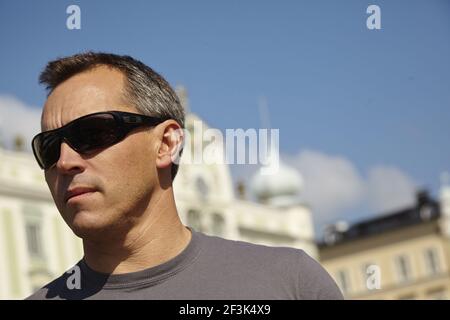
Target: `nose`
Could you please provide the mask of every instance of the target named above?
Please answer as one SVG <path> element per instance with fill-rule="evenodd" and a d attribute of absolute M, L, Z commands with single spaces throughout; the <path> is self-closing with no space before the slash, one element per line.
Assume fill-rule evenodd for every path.
<path fill-rule="evenodd" d="M 56 164 L 57 171 L 63 174 L 75 174 L 81 172 L 85 170 L 85 161 L 80 154 L 71 148 L 66 142 L 62 142 L 60 149 L 60 155 L 58 160 Z"/>

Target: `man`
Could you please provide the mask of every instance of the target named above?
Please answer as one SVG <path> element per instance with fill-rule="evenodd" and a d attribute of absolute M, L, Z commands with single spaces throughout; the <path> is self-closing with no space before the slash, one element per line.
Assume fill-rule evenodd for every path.
<path fill-rule="evenodd" d="M 84 257 L 74 268 L 35 293 L 28 299 L 342 299 L 342 295 L 333 281 L 320 265 L 299 249 L 269 247 L 209 236 L 184 226 L 177 213 L 172 186 L 178 167 L 174 162 L 183 140 L 184 112 L 174 91 L 162 77 L 144 64 L 128 56 L 89 52 L 51 61 L 40 76 L 40 81 L 48 86 L 49 94 L 42 113 L 41 126 L 42 132 L 33 139 L 33 150 L 39 164 L 45 171 L 45 178 L 57 207 L 63 218 L 76 235 L 83 239 Z M 77 271 L 80 277 L 78 285 L 75 278 Z"/>

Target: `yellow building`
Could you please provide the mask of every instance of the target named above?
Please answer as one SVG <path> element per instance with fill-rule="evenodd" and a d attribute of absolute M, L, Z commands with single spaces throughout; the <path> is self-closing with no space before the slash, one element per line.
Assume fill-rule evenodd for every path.
<path fill-rule="evenodd" d="M 417 202 L 415 206 L 403 210 L 348 226 L 342 223 L 329 227 L 325 233 L 324 242 L 319 245 L 319 251 L 320 261 L 337 282 L 347 299 L 450 299 L 450 188 L 447 183 L 442 186 L 440 201 L 436 201 L 430 198 L 426 192 L 422 191 L 417 194 Z"/>

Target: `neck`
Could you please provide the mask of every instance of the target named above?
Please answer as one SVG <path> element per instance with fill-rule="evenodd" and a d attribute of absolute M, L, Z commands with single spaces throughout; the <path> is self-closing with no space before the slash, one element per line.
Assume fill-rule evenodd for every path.
<path fill-rule="evenodd" d="M 109 239 L 104 241 L 98 240 L 83 239 L 84 255 L 85 261 L 90 268 L 98 272 L 112 274 L 120 274 L 140 271 L 152 267 L 159 265 L 167 261 L 176 256 L 184 250 L 190 241 L 191 237 L 191 232 L 181 223 L 176 209 L 172 188 L 166 190 L 162 190 L 156 203 L 152 205 L 152 201 L 139 220 L 131 229 L 126 231 L 122 238 L 114 240 Z"/>

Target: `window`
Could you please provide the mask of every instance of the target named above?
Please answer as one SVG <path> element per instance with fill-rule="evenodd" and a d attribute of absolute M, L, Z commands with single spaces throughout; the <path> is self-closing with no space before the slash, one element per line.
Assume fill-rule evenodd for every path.
<path fill-rule="evenodd" d="M 209 189 L 208 186 L 203 177 L 198 177 L 196 181 L 196 186 L 198 194 L 199 194 L 200 200 L 204 202 L 207 201 L 209 193 Z"/>
<path fill-rule="evenodd" d="M 339 286 L 345 295 L 346 294 L 350 291 L 350 281 L 348 272 L 344 270 L 340 270 L 337 274 L 337 281 Z"/>
<path fill-rule="evenodd" d="M 212 226 L 213 232 L 214 234 L 219 236 L 224 234 L 225 228 L 225 220 L 222 215 L 216 213 L 212 215 Z"/>
<path fill-rule="evenodd" d="M 438 253 L 436 249 L 434 248 L 429 248 L 424 251 L 425 260 L 426 268 L 429 275 L 434 275 L 439 273 L 440 269 Z"/>
<path fill-rule="evenodd" d="M 38 258 L 42 260 L 44 258 L 45 250 L 43 241 L 42 224 L 42 214 L 41 210 L 39 206 L 32 203 L 25 203 L 22 210 L 24 215 L 25 225 L 25 229 L 27 245 L 28 251 L 31 258 Z"/>
<path fill-rule="evenodd" d="M 202 231 L 202 226 L 200 212 L 199 212 L 195 210 L 189 210 L 187 216 L 187 224 L 191 227 L 196 231 Z"/>
<path fill-rule="evenodd" d="M 412 273 L 411 275 L 411 270 L 409 260 L 407 256 L 405 255 L 400 255 L 395 258 L 396 269 L 399 281 L 401 282 L 405 282 L 411 279 Z"/>
<path fill-rule="evenodd" d="M 381 289 L 381 271 L 380 266 L 374 263 L 365 263 L 362 268 L 362 277 L 364 282 L 363 285 L 367 290 Z"/>
<path fill-rule="evenodd" d="M 369 272 L 371 264 L 372 265 L 374 264 L 372 263 L 365 263 L 362 267 L 362 269 L 361 269 L 363 277 L 361 277 L 365 280 L 363 281 L 366 282 L 370 274 Z"/>
<path fill-rule="evenodd" d="M 39 223 L 35 222 L 31 223 L 32 222 L 27 222 L 26 225 L 26 233 L 28 249 L 30 256 L 35 257 L 41 258 L 43 255 L 42 245 L 41 232 L 41 228 Z"/>

